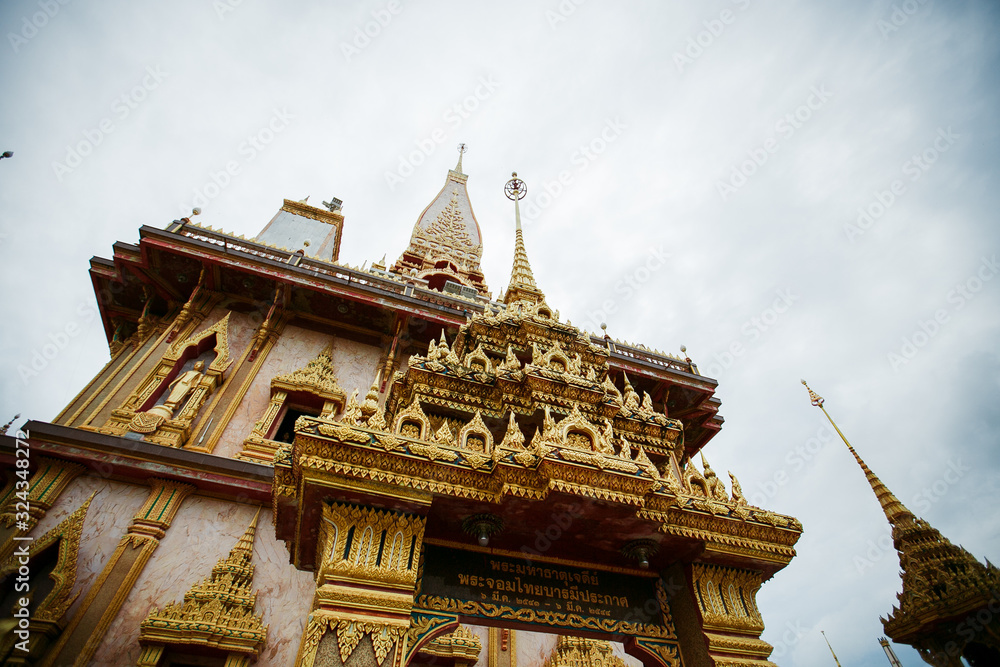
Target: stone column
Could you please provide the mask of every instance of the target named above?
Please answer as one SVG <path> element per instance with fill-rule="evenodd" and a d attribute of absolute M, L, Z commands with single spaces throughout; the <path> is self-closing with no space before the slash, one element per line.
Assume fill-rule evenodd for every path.
<path fill-rule="evenodd" d="M 126 534 L 91 587 L 76 613 L 42 665 L 86 665 L 95 652 L 111 622 L 117 614 L 138 577 L 170 525 L 184 499 L 195 490 L 195 486 L 167 480 L 152 479 L 150 495 L 133 519 Z"/>
<path fill-rule="evenodd" d="M 326 665 L 337 667 L 402 667 L 416 584 L 419 559 L 426 519 L 422 516 L 338 503 L 324 505 L 320 534 L 315 602 L 302 639 L 296 664 L 301 666 Z"/>

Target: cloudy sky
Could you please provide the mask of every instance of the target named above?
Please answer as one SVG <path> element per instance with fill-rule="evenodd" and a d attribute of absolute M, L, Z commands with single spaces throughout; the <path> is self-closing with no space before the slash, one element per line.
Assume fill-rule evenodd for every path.
<path fill-rule="evenodd" d="M 513 239 L 512 210 L 501 189 L 513 169 L 527 182 L 525 238 L 538 282 L 562 317 L 593 330 L 606 320 L 611 335 L 675 353 L 683 343 L 705 374 L 718 378 L 726 425 L 706 450 L 716 471 L 733 470 L 755 503 L 799 517 L 806 528 L 795 561 L 761 590 L 759 598 L 779 665 L 832 665 L 822 629 L 845 665 L 886 665 L 877 640 L 900 587 L 896 554 L 885 547 L 888 527 L 862 474 L 798 383 L 805 376 L 866 460 L 909 507 L 980 558 L 1000 559 L 1000 413 L 1000 282 L 997 178 L 1000 8 L 995 3 L 923 0 L 823 3 L 732 0 L 611 3 L 597 0 L 479 3 L 389 0 L 342 3 L 211 0 L 162 3 L 7 0 L 0 8 L 0 143 L 15 156 L 0 162 L 0 272 L 5 283 L 0 418 L 52 419 L 108 358 L 86 269 L 91 255 L 110 257 L 114 241 L 136 242 L 141 224 L 163 227 L 198 204 L 202 223 L 250 236 L 264 226 L 285 198 L 343 199 L 346 218 L 341 259 L 352 264 L 400 255 L 418 214 L 440 188 L 462 141 L 471 197 L 484 235 L 486 282 L 499 293 L 509 276 Z M 914 650 L 897 647 L 904 666 L 921 664 Z M 63 348 L 52 360 L 35 356 L 50 341 Z"/>

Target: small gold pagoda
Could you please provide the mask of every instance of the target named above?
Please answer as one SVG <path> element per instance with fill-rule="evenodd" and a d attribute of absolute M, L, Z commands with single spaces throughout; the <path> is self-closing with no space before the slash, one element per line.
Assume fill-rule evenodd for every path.
<path fill-rule="evenodd" d="M 823 406 L 824 399 L 811 390 L 803 379 L 813 404 L 823 411 L 863 471 L 891 526 L 894 546 L 899 555 L 903 591 L 897 595 L 898 603 L 882 622 L 886 633 L 893 641 L 914 646 L 926 663 L 939 667 L 963 667 L 962 657 L 973 667 L 989 667 L 1000 665 L 1000 570 L 988 561 L 984 565 L 963 548 L 953 544 L 926 521 L 915 516 L 906 508 L 866 464 L 836 425 Z"/>
<path fill-rule="evenodd" d="M 146 667 L 162 664 L 166 653 L 174 660 L 185 656 L 184 648 L 195 647 L 197 655 L 203 655 L 212 650 L 226 657 L 225 667 L 245 667 L 258 656 L 266 641 L 267 627 L 263 625 L 261 616 L 255 613 L 256 594 L 253 590 L 254 566 L 251 559 L 259 509 L 247 529 L 227 556 L 217 562 L 208 578 L 195 585 L 185 594 L 183 604 L 171 603 L 160 610 L 154 607 L 140 625 L 139 639 L 143 649 L 137 664 Z"/>

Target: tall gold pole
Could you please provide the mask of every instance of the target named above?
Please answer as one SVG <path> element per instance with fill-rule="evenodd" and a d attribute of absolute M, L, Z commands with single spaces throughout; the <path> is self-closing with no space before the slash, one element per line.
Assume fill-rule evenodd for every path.
<path fill-rule="evenodd" d="M 837 666 L 838 667 L 842 667 L 836 655 L 825 634 L 825 631 L 820 630 L 823 635 L 825 640 L 829 648 Z"/>

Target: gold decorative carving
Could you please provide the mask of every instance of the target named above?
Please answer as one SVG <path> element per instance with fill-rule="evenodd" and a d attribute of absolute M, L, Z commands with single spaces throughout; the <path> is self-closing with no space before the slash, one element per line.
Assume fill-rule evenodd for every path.
<path fill-rule="evenodd" d="M 411 656 L 418 651 L 427 638 L 437 634 L 441 634 L 449 628 L 458 626 L 457 616 L 414 610 L 411 617 L 406 639 L 407 653 L 403 662 L 409 664 Z"/>
<path fill-rule="evenodd" d="M 450 633 L 438 636 L 421 648 L 419 652 L 436 657 L 449 658 L 465 661 L 471 664 L 476 663 L 482 650 L 482 644 L 480 638 L 462 625 Z"/>
<path fill-rule="evenodd" d="M 614 654 L 611 644 L 607 641 L 581 638 L 567 635 L 559 635 L 553 652 L 544 663 L 544 667 L 625 667 L 626 662 Z"/>
<path fill-rule="evenodd" d="M 536 610 L 529 608 L 513 608 L 508 606 L 472 601 L 465 601 L 421 594 L 414 603 L 422 610 L 439 611 L 464 615 L 567 628 L 582 629 L 612 634 L 669 638 L 676 638 L 672 628 L 659 625 L 637 623 L 556 611 Z"/>
<path fill-rule="evenodd" d="M 164 355 L 164 361 L 178 361 L 184 350 L 191 346 L 196 346 L 202 341 L 213 335 L 216 335 L 216 343 L 214 348 L 216 355 L 213 361 L 209 366 L 209 370 L 221 373 L 227 369 L 231 362 L 228 335 L 228 328 L 230 313 L 228 312 L 221 319 L 211 326 L 198 333 L 191 336 L 184 340 L 175 341 Z"/>
<path fill-rule="evenodd" d="M 501 447 L 509 449 L 524 450 L 525 437 L 517 423 L 512 410 L 509 417 L 508 427 L 501 443 Z"/>
<path fill-rule="evenodd" d="M 401 627 L 369 622 L 363 622 L 340 620 L 337 625 L 336 632 L 341 660 L 345 664 L 362 638 L 366 635 L 370 635 L 376 657 L 377 664 L 381 664 L 392 649 L 395 644 L 402 636 L 405 630 Z"/>
<path fill-rule="evenodd" d="M 275 376 L 271 381 L 272 393 L 279 390 L 289 392 L 302 392 L 309 393 L 324 399 L 338 402 L 342 406 L 346 397 L 346 393 L 339 385 L 332 363 L 332 343 L 324 347 L 322 351 L 304 366 L 290 373 Z"/>
<path fill-rule="evenodd" d="M 636 638 L 635 643 L 639 648 L 653 655 L 657 659 L 666 667 L 682 667 L 679 646 L 676 644 L 648 638 Z M 716 661 L 716 665 L 721 664 Z"/>
<path fill-rule="evenodd" d="M 426 520 L 422 517 L 337 503 L 324 505 L 320 542 L 322 549 L 319 572 L 320 578 L 332 576 L 349 578 L 353 580 L 415 586 L 421 544 Z"/>
<path fill-rule="evenodd" d="M 56 622 L 60 621 L 77 596 L 71 594 L 76 581 L 77 565 L 82 529 L 89 507 L 97 492 L 93 492 L 80 507 L 41 537 L 31 542 L 28 552 L 28 559 L 33 558 L 58 542 L 58 553 L 56 563 L 49 575 L 54 582 L 51 590 L 45 598 L 37 604 L 32 619 Z M 11 554 L 0 569 L 0 580 L 8 578 L 16 572 L 23 563 L 20 556 Z"/>
<path fill-rule="evenodd" d="M 263 625 L 261 616 L 254 613 L 256 593 L 252 591 L 254 568 L 252 556 L 256 525 L 259 515 L 259 510 L 247 529 L 227 556 L 218 561 L 208 578 L 193 586 L 185 595 L 183 604 L 169 603 L 161 610 L 153 607 L 140 625 L 140 642 L 144 644 L 163 644 L 209 646 L 231 653 L 257 657 L 266 643 L 267 627 Z"/>
<path fill-rule="evenodd" d="M 129 430 L 141 434 L 149 434 L 156 431 L 168 417 L 163 415 L 150 412 L 140 412 L 135 414 L 129 424 Z"/>
<path fill-rule="evenodd" d="M 483 421 L 481 413 L 477 410 L 474 415 L 472 420 L 469 422 L 459 431 L 458 438 L 460 448 L 464 449 L 477 451 L 484 454 L 491 455 L 493 450 L 493 435 Z M 479 442 L 474 447 L 470 442 L 470 437 L 479 437 Z"/>
<path fill-rule="evenodd" d="M 419 439 L 426 439 L 431 430 L 430 422 L 421 407 L 419 400 L 415 395 L 409 405 L 394 417 L 392 431 L 398 434 Z M 408 426 L 412 428 L 413 424 L 417 425 L 416 431 L 411 430 L 407 431 L 403 428 Z"/>
<path fill-rule="evenodd" d="M 150 442 L 175 447 L 183 446 L 190 434 L 192 423 L 211 393 L 223 383 L 223 375 L 232 363 L 229 354 L 228 327 L 229 312 L 212 326 L 185 339 L 175 341 L 164 354 L 157 365 L 118 409 L 112 410 L 109 420 L 98 431 L 113 435 L 123 435 L 134 427 Z M 192 346 L 196 347 L 211 336 L 215 337 L 215 357 L 206 370 L 201 360 L 167 385 L 167 379 L 174 373 L 186 350 Z M 170 390 L 164 403 L 149 408 L 144 416 L 138 416 L 141 407 L 148 404 L 154 396 Z"/>
<path fill-rule="evenodd" d="M 699 563 L 692 564 L 693 584 L 705 628 L 726 631 L 735 631 L 759 635 L 764 630 L 764 624 L 756 604 L 755 596 L 762 582 L 762 577 L 760 571 L 750 571 Z"/>
<path fill-rule="evenodd" d="M 33 529 L 56 501 L 69 483 L 85 470 L 84 466 L 38 455 L 36 459 L 38 465 L 28 484 L 27 498 L 23 497 L 24 491 L 7 495 L 0 507 L 0 526 L 9 529 L 8 539 L 0 544 L 0 564 L 15 550 L 14 529 L 18 521 L 18 513 L 24 506 L 18 507 L 19 503 L 26 505 L 27 519 L 22 516 L 20 520 L 24 526 L 20 530 L 23 534 Z M 10 486 L 12 491 L 14 487 L 13 481 Z"/>

